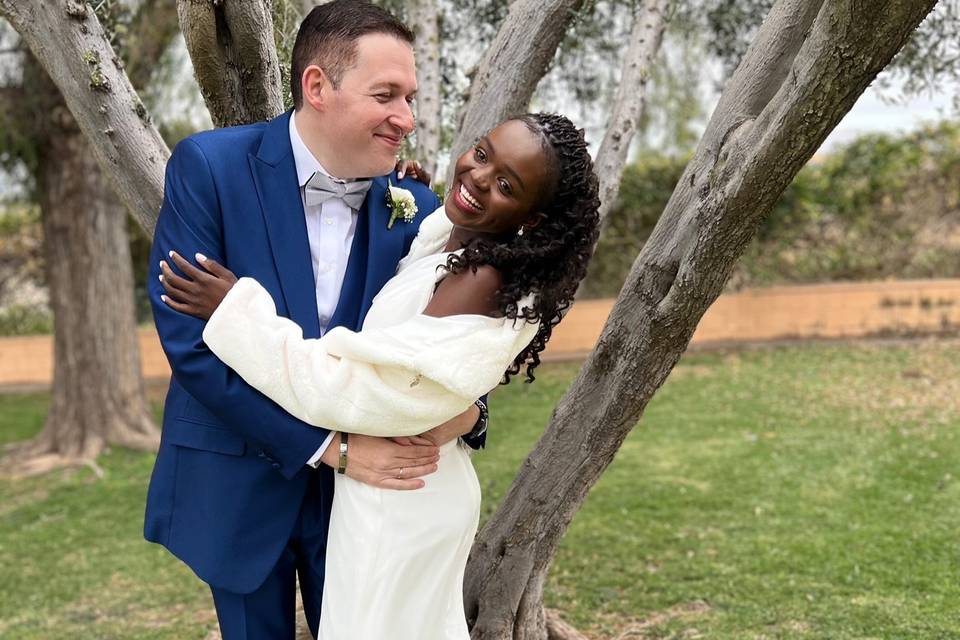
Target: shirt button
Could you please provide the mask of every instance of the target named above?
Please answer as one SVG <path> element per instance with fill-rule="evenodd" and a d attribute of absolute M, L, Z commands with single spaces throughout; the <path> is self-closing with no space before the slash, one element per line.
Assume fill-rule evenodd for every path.
<path fill-rule="evenodd" d="M 328 219 L 324 222 L 329 226 L 334 224 L 334 222 L 332 219 Z"/>

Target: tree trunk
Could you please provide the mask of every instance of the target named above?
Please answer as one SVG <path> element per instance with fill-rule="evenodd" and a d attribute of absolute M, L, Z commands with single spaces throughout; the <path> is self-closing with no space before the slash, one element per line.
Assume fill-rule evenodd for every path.
<path fill-rule="evenodd" d="M 270 0 L 177 0 L 180 23 L 205 103 L 216 126 L 220 127 L 251 123 L 269 119 L 284 111 L 281 77 L 274 38 Z"/>
<path fill-rule="evenodd" d="M 31 56 L 24 73 L 36 101 L 38 92 L 53 97 L 52 105 L 45 108 L 44 131 L 37 131 L 35 137 L 42 147 L 37 178 L 43 223 L 47 278 L 54 317 L 54 375 L 50 406 L 42 432 L 34 439 L 14 448 L 2 465 L 6 474 L 28 475 L 67 465 L 87 464 L 96 469 L 95 458 L 109 444 L 151 451 L 159 445 L 159 430 L 152 420 L 144 392 L 135 317 L 133 275 L 127 230 L 127 212 L 105 180 L 89 144 L 43 71 Z"/>
<path fill-rule="evenodd" d="M 635 18 L 621 71 L 621 75 L 605 135 L 598 152 L 595 165 L 599 180 L 600 212 L 601 222 L 616 202 L 623 173 L 632 140 L 646 109 L 648 82 L 655 59 L 660 49 L 671 0 L 645 0 L 639 13 Z"/>
<path fill-rule="evenodd" d="M 409 4 L 409 23 L 416 33 L 415 50 L 418 86 L 416 105 L 417 116 L 416 137 L 416 155 L 423 166 L 431 175 L 435 175 L 440 148 L 441 130 L 441 81 L 438 15 L 439 11 L 436 0 L 412 0 Z"/>
<path fill-rule="evenodd" d="M 451 158 L 455 159 L 472 144 L 475 139 L 506 118 L 525 112 L 538 83 L 545 73 L 574 16 L 583 4 L 583 0 L 517 0 L 512 5 L 495 38 L 481 60 L 469 90 L 469 95 L 462 112 L 460 125 L 451 149 Z M 452 184 L 453 161 L 447 175 L 447 184 Z"/>
<path fill-rule="evenodd" d="M 36 177 L 44 226 L 45 261 L 55 324 L 54 346 L 55 366 L 50 407 L 43 431 L 33 440 L 17 447 L 1 464 L 11 474 L 37 473 L 56 466 L 86 463 L 96 468 L 94 461 L 105 445 L 114 444 L 141 449 L 156 449 L 160 433 L 152 420 L 143 388 L 135 315 L 133 275 L 127 229 L 127 212 L 107 183 L 89 144 L 64 103 L 62 95 L 32 55 L 26 61 L 23 76 L 25 105 L 15 114 L 17 126 L 34 141 L 39 151 Z M 127 38 L 131 77 L 145 85 L 151 69 L 143 58 L 157 59 L 178 31 L 175 11 L 154 0 L 142 2 Z"/>
<path fill-rule="evenodd" d="M 60 91 L 83 132 L 91 142 L 91 148 L 119 197 L 151 236 L 162 199 L 164 167 L 169 156 L 169 151 L 124 72 L 122 63 L 116 55 L 92 9 L 83 0 L 0 0 L 0 12 L 21 36 Z"/>
<path fill-rule="evenodd" d="M 506 498 L 479 534 L 470 558 L 465 585 L 465 600 L 474 640 L 542 640 L 548 636 L 542 601 L 544 583 L 558 543 L 575 513 L 687 346 L 701 316 L 720 293 L 735 262 L 783 190 L 878 73 L 897 52 L 937 0 L 780 0 L 772 9 L 723 94 L 697 150 L 651 236 L 635 262 L 596 347 L 556 409 L 545 432 L 522 467 Z"/>

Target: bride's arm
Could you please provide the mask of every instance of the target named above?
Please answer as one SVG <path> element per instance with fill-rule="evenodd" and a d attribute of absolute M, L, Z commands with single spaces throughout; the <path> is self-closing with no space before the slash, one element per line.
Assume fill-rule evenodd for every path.
<path fill-rule="evenodd" d="M 167 300 L 173 308 L 200 316 L 214 308 L 203 337 L 209 349 L 246 380 L 293 415 L 311 423 L 369 435 L 410 435 L 420 433 L 464 411 L 479 396 L 494 387 L 513 358 L 531 339 L 536 327 L 528 324 L 514 329 L 513 322 L 472 315 L 489 309 L 497 282 L 482 270 L 465 278 L 451 275 L 442 282 L 425 314 L 393 327 L 356 333 L 337 327 L 318 340 L 305 340 L 298 325 L 277 315 L 271 296 L 253 280 L 244 277 L 224 296 L 218 293 L 226 289 L 217 274 L 225 269 L 209 260 L 202 264 L 213 273 L 205 274 L 181 260 L 175 263 L 194 281 L 187 281 L 165 270 L 165 287 L 178 300 Z M 479 296 L 478 282 L 491 290 Z"/>

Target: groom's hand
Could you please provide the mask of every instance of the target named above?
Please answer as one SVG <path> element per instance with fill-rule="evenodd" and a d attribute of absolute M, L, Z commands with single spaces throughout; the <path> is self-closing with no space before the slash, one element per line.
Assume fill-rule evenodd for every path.
<path fill-rule="evenodd" d="M 355 434 L 349 434 L 346 475 L 361 482 L 380 488 L 400 490 L 412 490 L 422 488 L 425 483 L 420 478 L 436 471 L 439 452 L 437 447 L 429 444 L 415 444 L 405 445 L 394 442 L 389 439 Z M 339 460 L 339 447 L 332 443 L 321 456 L 321 461 L 331 467 L 337 468 Z"/>

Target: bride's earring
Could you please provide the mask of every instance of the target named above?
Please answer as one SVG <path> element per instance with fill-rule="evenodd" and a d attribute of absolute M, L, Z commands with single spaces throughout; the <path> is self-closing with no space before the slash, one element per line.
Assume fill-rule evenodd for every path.
<path fill-rule="evenodd" d="M 525 227 L 521 226 L 518 231 L 517 234 L 518 237 L 522 237 L 524 234 L 524 228 Z"/>

